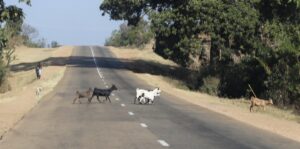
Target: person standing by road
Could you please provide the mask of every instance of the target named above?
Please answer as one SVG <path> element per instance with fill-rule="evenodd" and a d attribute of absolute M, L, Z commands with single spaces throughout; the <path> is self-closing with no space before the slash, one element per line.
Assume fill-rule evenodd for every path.
<path fill-rule="evenodd" d="M 35 70 L 37 79 L 40 79 L 40 72 L 39 65 L 36 65 Z"/>
<path fill-rule="evenodd" d="M 42 63 L 40 61 L 38 64 L 38 69 L 39 67 L 38 71 L 39 75 L 39 79 L 41 79 L 42 71 Z"/>
<path fill-rule="evenodd" d="M 40 61 L 36 66 L 35 68 L 37 79 L 41 79 L 42 71 L 42 65 Z"/>

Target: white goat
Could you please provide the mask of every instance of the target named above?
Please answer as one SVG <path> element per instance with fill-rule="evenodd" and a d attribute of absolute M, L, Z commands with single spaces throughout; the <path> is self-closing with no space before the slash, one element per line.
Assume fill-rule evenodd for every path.
<path fill-rule="evenodd" d="M 41 93 L 43 89 L 42 87 L 37 87 L 36 90 L 36 96 L 40 97 Z"/>
<path fill-rule="evenodd" d="M 137 99 L 139 103 L 142 104 L 148 104 L 146 103 L 153 104 L 154 102 L 154 97 L 156 96 L 160 96 L 161 90 L 159 88 L 155 88 L 155 89 L 151 91 L 137 88 L 136 91 L 136 97 L 134 101 L 134 105 L 135 104 Z"/>

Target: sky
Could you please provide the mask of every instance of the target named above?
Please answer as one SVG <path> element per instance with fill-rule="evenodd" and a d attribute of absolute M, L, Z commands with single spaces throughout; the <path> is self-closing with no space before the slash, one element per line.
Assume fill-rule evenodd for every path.
<path fill-rule="evenodd" d="M 49 44 L 52 41 L 57 41 L 61 44 L 66 45 L 104 45 L 106 39 L 110 37 L 112 31 L 118 28 L 118 26 L 123 22 L 119 21 L 114 21 L 109 19 L 109 16 L 102 16 L 99 7 L 102 1 L 103 0 L 31 0 L 32 6 L 27 6 L 27 5 L 18 3 L 18 0 L 4 0 L 7 5 L 16 5 L 22 8 L 25 14 L 25 23 L 29 24 L 35 28 L 39 31 L 39 37 L 46 39 Z"/>

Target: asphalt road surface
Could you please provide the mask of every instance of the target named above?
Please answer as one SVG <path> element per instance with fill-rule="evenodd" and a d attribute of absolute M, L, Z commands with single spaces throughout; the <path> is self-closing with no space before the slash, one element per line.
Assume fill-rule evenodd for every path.
<path fill-rule="evenodd" d="M 46 97 L 32 110 L 9 132 L 4 137 L 0 142 L 0 149 L 162 149 L 166 148 L 179 149 L 265 149 L 300 149 L 300 144 L 296 142 L 268 132 L 247 125 L 200 107 L 181 100 L 172 95 L 167 94 L 162 91 L 161 96 L 155 100 L 154 105 L 134 105 L 133 100 L 135 96 L 135 88 L 140 88 L 153 89 L 154 87 L 148 85 L 144 82 L 127 73 L 123 62 L 118 61 L 106 48 L 100 47 L 96 47 L 84 46 L 75 48 L 72 56 L 69 61 L 65 76 L 52 93 Z M 81 99 L 82 103 L 72 104 L 76 90 L 86 90 L 90 87 L 96 87 L 103 88 L 110 87 L 111 84 L 115 84 L 119 90 L 114 92 L 114 96 L 111 96 L 112 103 L 107 102 L 99 104 L 95 97 L 89 105 L 86 99 Z"/>

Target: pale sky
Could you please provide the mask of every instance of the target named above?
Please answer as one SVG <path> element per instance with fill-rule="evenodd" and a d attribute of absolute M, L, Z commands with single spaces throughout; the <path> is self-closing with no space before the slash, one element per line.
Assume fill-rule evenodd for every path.
<path fill-rule="evenodd" d="M 19 4 L 17 0 L 4 0 L 7 5 L 12 4 L 16 4 L 20 7 L 22 7 L 24 12 L 26 16 L 25 23 L 26 23 L 36 28 L 39 32 L 39 36 L 45 38 L 48 43 L 54 40 L 59 42 L 60 44 L 69 45 L 103 45 L 106 38 L 108 38 L 113 30 L 118 28 L 118 26 L 123 22 L 111 21 L 107 15 L 103 17 L 99 9 L 102 0 L 32 0 L 32 6 L 28 6 L 24 4 Z"/>

